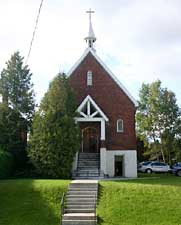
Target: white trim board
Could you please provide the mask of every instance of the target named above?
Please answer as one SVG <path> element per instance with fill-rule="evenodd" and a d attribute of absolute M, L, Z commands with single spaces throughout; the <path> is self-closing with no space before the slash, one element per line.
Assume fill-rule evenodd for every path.
<path fill-rule="evenodd" d="M 133 103 L 135 106 L 136 107 L 138 106 L 138 102 L 135 99 L 130 93 L 119 80 L 105 64 L 91 48 L 87 48 L 84 53 L 80 58 L 69 71 L 68 74 L 68 76 L 72 76 L 71 75 L 80 64 L 85 58 L 88 54 L 90 52 L 100 64 L 105 70 L 112 78 L 118 85 L 128 97 Z"/>
<path fill-rule="evenodd" d="M 100 108 L 92 98 L 89 94 L 82 102 L 77 109 L 77 113 L 78 111 L 81 115 L 83 113 L 81 112 L 84 107 L 88 102 L 89 104 L 89 111 L 88 115 L 85 115 L 85 117 L 93 118 L 93 114 L 96 115 L 95 113 L 99 113 L 106 122 L 110 120 L 108 118 Z M 91 116 L 90 114 L 90 102 L 92 105 L 96 110 Z"/>

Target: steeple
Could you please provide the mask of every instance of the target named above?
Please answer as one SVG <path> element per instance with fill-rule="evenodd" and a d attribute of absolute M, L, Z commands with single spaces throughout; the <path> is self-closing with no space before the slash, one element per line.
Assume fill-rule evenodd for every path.
<path fill-rule="evenodd" d="M 89 49 L 90 48 L 93 48 L 93 45 L 96 40 L 96 39 L 92 26 L 91 17 L 91 13 L 93 13 L 95 12 L 90 9 L 89 11 L 86 11 L 86 13 L 89 13 L 89 30 L 88 35 L 85 39 L 88 44 Z"/>

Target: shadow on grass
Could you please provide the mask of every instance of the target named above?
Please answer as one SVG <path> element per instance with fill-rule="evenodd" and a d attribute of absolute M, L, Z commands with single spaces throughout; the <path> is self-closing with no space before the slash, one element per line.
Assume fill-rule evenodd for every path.
<path fill-rule="evenodd" d="M 63 181 L 61 187 L 61 181 L 47 180 L 21 180 L 8 180 L 0 181 L 0 225 L 47 225 L 45 224 L 52 225 L 60 225 L 60 201 L 62 193 L 65 192 L 69 181 Z M 46 184 L 50 182 L 50 184 Z"/>
<path fill-rule="evenodd" d="M 99 183 L 98 193 L 97 204 L 97 209 L 99 207 L 100 201 L 103 196 L 103 189 L 104 189 L 102 185 Z M 100 225 L 105 221 L 98 215 L 97 216 L 97 224 Z"/>

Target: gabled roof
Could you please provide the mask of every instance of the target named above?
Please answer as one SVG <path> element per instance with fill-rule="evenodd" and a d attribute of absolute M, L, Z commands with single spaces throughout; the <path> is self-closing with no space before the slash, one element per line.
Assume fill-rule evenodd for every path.
<path fill-rule="evenodd" d="M 130 93 L 119 80 L 105 64 L 98 56 L 92 48 L 87 48 L 84 53 L 80 58 L 74 65 L 70 70 L 68 73 L 68 76 L 70 76 L 81 63 L 90 52 L 100 64 L 105 70 L 112 78 L 118 85 L 122 90 L 129 98 L 133 103 L 136 107 L 138 105 L 137 101 L 134 98 Z"/>
<path fill-rule="evenodd" d="M 108 117 L 104 114 L 104 113 L 96 103 L 90 95 L 88 95 L 82 102 L 77 109 L 77 113 L 78 112 L 84 116 L 85 118 L 89 117 L 92 118 L 96 116 L 97 114 L 101 114 L 100 115 L 105 121 L 109 121 Z M 90 106 L 93 106 L 95 110 L 94 109 L 94 113 L 93 111 L 91 115 L 90 110 Z M 85 106 L 87 109 L 87 113 L 83 113 L 82 111 Z"/>

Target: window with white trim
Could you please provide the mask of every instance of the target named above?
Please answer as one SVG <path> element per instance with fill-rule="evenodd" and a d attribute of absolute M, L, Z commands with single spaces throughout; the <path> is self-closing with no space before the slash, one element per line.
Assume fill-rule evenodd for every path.
<path fill-rule="evenodd" d="M 87 73 L 87 86 L 92 86 L 92 82 L 93 84 L 92 79 L 92 71 L 89 70 Z"/>
<path fill-rule="evenodd" d="M 117 132 L 119 133 L 123 132 L 124 128 L 123 127 L 123 120 L 122 119 L 118 119 L 117 122 Z"/>

